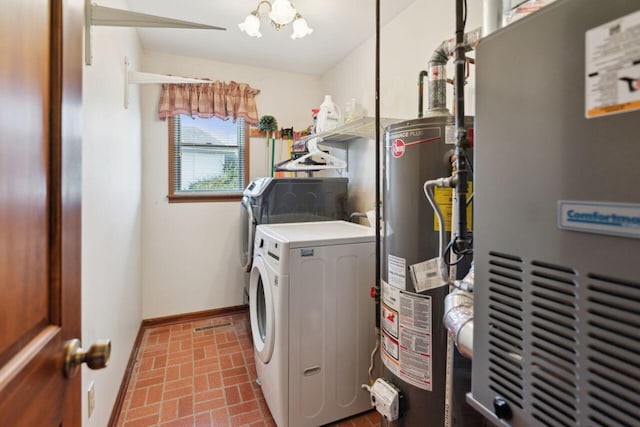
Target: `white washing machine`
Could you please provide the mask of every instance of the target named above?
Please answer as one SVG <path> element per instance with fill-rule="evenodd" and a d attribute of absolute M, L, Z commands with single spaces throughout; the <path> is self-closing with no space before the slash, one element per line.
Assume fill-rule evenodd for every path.
<path fill-rule="evenodd" d="M 370 409 L 368 393 L 360 385 L 369 383 L 368 374 L 370 354 L 375 346 L 375 302 L 370 296 L 370 289 L 375 280 L 375 229 L 343 221 L 326 221 L 305 223 L 258 225 L 254 242 L 254 257 L 250 283 L 250 313 L 257 372 L 265 398 L 276 424 L 280 427 L 320 426 Z"/>

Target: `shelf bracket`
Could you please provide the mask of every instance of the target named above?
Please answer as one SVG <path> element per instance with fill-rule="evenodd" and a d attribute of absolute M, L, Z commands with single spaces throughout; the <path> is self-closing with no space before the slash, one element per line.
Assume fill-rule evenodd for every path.
<path fill-rule="evenodd" d="M 85 65 L 91 65 L 92 61 L 92 26 L 103 26 L 134 27 L 144 27 L 167 28 L 192 29 L 226 30 L 226 28 L 166 18 L 119 9 L 105 7 L 91 3 L 91 0 L 85 0 Z"/>
<path fill-rule="evenodd" d="M 124 108 L 128 110 L 129 100 L 129 84 L 155 84 L 174 83 L 172 84 L 181 83 L 212 83 L 211 80 L 198 79 L 167 75 L 142 72 L 129 70 L 130 62 L 126 56 L 124 59 Z"/>

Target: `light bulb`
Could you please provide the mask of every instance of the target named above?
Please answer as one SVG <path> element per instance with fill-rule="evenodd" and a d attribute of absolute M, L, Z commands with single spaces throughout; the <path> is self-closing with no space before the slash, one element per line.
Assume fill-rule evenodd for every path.
<path fill-rule="evenodd" d="M 296 11 L 289 0 L 274 0 L 271 7 L 271 11 L 269 13 L 269 18 L 277 24 L 280 25 L 285 25 L 289 23 L 294 19 L 296 15 Z"/>
<path fill-rule="evenodd" d="M 253 12 L 246 17 L 244 22 L 237 25 L 241 31 L 245 32 L 249 36 L 258 38 L 263 37 L 259 30 L 260 26 L 260 19 Z"/>
<path fill-rule="evenodd" d="M 296 39 L 304 37 L 311 34 L 314 31 L 308 25 L 305 19 L 298 15 L 292 25 L 293 27 L 293 33 L 291 36 L 292 39 Z"/>

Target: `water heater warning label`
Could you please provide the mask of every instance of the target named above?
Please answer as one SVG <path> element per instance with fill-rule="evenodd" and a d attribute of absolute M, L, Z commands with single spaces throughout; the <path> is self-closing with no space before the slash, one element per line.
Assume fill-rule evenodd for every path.
<path fill-rule="evenodd" d="M 587 118 L 592 118 L 631 111 L 640 109 L 640 11 L 638 11 L 587 31 L 585 37 L 586 53 L 585 74 L 585 113 Z"/>
<path fill-rule="evenodd" d="M 431 297 L 412 293 L 394 288 L 383 282 L 382 307 L 382 357 L 385 367 L 406 382 L 427 391 L 432 391 L 432 309 Z M 392 321 L 385 318 L 391 314 L 395 316 Z M 386 293 L 390 293 L 388 298 Z"/>
<path fill-rule="evenodd" d="M 389 284 L 397 288 L 406 289 L 406 272 L 407 268 L 406 263 L 406 259 L 392 255 L 388 255 L 388 268 Z"/>
<path fill-rule="evenodd" d="M 445 230 L 449 232 L 452 230 L 451 224 L 453 212 L 453 189 L 449 188 L 435 188 L 434 195 L 436 203 L 438 204 L 442 212 L 445 224 Z M 470 202 L 467 206 L 467 224 L 469 229 L 472 229 L 473 225 L 473 216 L 472 205 Z M 434 222 L 433 226 L 434 231 L 440 231 L 440 226 L 439 221 L 436 215 L 434 215 Z M 467 200 L 473 192 L 473 182 L 469 181 L 468 184 L 468 189 Z"/>
<path fill-rule="evenodd" d="M 382 325 L 383 329 L 397 340 L 399 336 L 399 326 L 398 311 L 394 310 L 384 303 L 382 303 L 381 307 L 382 313 L 381 312 Z"/>

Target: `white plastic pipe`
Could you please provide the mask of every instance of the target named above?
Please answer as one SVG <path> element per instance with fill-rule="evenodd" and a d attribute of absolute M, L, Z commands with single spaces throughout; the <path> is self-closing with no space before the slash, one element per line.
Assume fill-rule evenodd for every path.
<path fill-rule="evenodd" d="M 487 36 L 501 27 L 502 18 L 503 10 L 503 0 L 483 0 L 482 7 L 483 20 L 482 27 L 482 37 Z"/>

